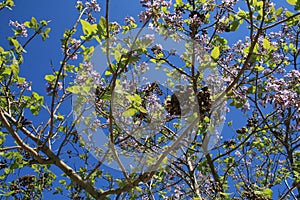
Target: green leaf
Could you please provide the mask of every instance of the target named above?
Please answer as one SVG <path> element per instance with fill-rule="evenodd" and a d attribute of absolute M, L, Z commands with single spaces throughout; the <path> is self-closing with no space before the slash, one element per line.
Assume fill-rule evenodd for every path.
<path fill-rule="evenodd" d="M 185 5 L 182 0 L 176 0 L 175 8 L 176 7 L 180 7 Z"/>
<path fill-rule="evenodd" d="M 36 30 L 38 28 L 39 24 L 38 24 L 36 19 L 33 17 L 31 19 L 31 27 L 35 29 Z"/>
<path fill-rule="evenodd" d="M 268 198 L 272 198 L 272 194 L 273 194 L 272 190 L 270 188 L 266 188 L 263 192 Z"/>
<path fill-rule="evenodd" d="M 268 50 L 269 49 L 271 45 L 269 41 L 267 41 L 269 40 L 265 38 L 263 41 L 263 47 Z"/>
<path fill-rule="evenodd" d="M 258 4 L 257 0 L 251 0 L 250 3 L 251 5 L 256 6 L 257 6 L 257 2 Z"/>
<path fill-rule="evenodd" d="M 231 25 L 230 26 L 230 31 L 235 31 L 239 28 L 240 24 L 239 21 L 233 21 Z"/>
<path fill-rule="evenodd" d="M 122 115 L 122 116 L 126 117 L 130 117 L 134 115 L 138 112 L 138 110 L 134 108 L 129 108 L 129 109 L 123 112 Z"/>
<path fill-rule="evenodd" d="M 143 107 L 141 106 L 137 109 L 139 109 L 139 111 L 143 113 L 147 113 L 147 110 Z"/>
<path fill-rule="evenodd" d="M 211 57 L 216 60 L 216 58 L 217 60 L 220 55 L 220 50 L 218 46 L 215 46 L 211 53 Z"/>
<path fill-rule="evenodd" d="M 285 14 L 286 17 L 290 17 L 294 15 L 294 13 L 290 11 L 286 11 Z"/>
<path fill-rule="evenodd" d="M 47 37 L 48 39 L 51 28 L 46 28 L 44 32 L 41 34 L 43 42 L 44 41 L 45 41 Z"/>
<path fill-rule="evenodd" d="M 41 20 L 40 23 L 42 26 L 47 26 L 48 24 L 49 23 L 45 20 Z"/>
<path fill-rule="evenodd" d="M 254 193 L 258 195 L 263 197 L 272 198 L 272 193 L 273 193 L 271 189 L 267 188 L 262 191 L 258 190 L 259 191 L 254 191 Z"/>
<path fill-rule="evenodd" d="M 286 0 L 289 4 L 294 5 L 296 5 L 297 1 L 298 0 Z"/>
<path fill-rule="evenodd" d="M 220 196 L 221 195 L 224 197 L 228 198 L 229 196 L 230 195 L 234 193 L 228 193 L 220 192 Z"/>
<path fill-rule="evenodd" d="M 180 4 L 179 5 L 183 4 L 182 0 L 176 0 L 176 4 Z"/>
<path fill-rule="evenodd" d="M 62 179 L 60 181 L 59 179 L 59 183 L 62 185 L 65 185 L 66 184 L 66 180 Z"/>
<path fill-rule="evenodd" d="M 53 75 L 45 75 L 45 80 L 49 81 L 47 82 L 52 82 L 56 80 L 56 77 Z"/>
<path fill-rule="evenodd" d="M 62 115 L 57 115 L 56 118 L 57 120 L 62 121 L 64 120 L 64 116 Z"/>
<path fill-rule="evenodd" d="M 256 65 L 255 68 L 256 69 L 260 72 L 260 71 L 264 70 L 264 67 L 259 65 Z"/>
<path fill-rule="evenodd" d="M 43 104 L 44 100 L 44 97 L 39 95 L 38 93 L 34 92 L 32 92 L 32 97 L 39 103 Z"/>
<path fill-rule="evenodd" d="M 203 120 L 205 123 L 209 123 L 210 122 L 210 118 L 207 116 L 205 116 Z"/>
<path fill-rule="evenodd" d="M 22 77 L 17 77 L 17 83 L 24 83 L 26 79 Z"/>
<path fill-rule="evenodd" d="M 15 63 L 14 63 L 10 65 L 10 68 L 14 75 L 17 77 L 19 73 L 19 65 Z"/>
<path fill-rule="evenodd" d="M 84 34 L 86 37 L 90 37 L 97 32 L 97 24 L 95 24 L 91 25 L 90 23 L 86 21 L 81 19 L 80 22 L 82 26 L 82 30 Z"/>
<path fill-rule="evenodd" d="M 143 191 L 140 187 L 135 187 L 136 191 L 140 193 L 144 192 Z"/>
<path fill-rule="evenodd" d="M 248 88 L 247 93 L 252 94 L 254 94 L 256 91 L 256 86 L 252 86 Z"/>
<path fill-rule="evenodd" d="M 135 101 L 134 100 L 134 97 L 131 95 L 127 95 L 126 98 L 127 99 L 131 102 Z"/>
<path fill-rule="evenodd" d="M 6 193 L 0 194 L 0 196 L 7 196 L 5 197 L 12 196 L 15 192 L 16 191 L 11 191 Z"/>
<path fill-rule="evenodd" d="M 10 42 L 12 46 L 13 45 L 17 50 L 19 48 L 20 44 L 19 43 L 16 39 L 10 38 Z"/>
<path fill-rule="evenodd" d="M 33 17 L 31 19 L 31 23 L 33 24 L 37 24 L 37 20 Z"/>
<path fill-rule="evenodd" d="M 244 18 L 247 16 L 246 12 L 243 10 L 239 8 L 238 7 L 239 10 L 237 14 L 239 17 Z"/>
<path fill-rule="evenodd" d="M 102 30 L 105 30 L 106 28 L 106 19 L 103 17 L 101 17 L 99 21 L 99 24 Z"/>
<path fill-rule="evenodd" d="M 12 0 L 6 0 L 5 3 L 6 5 L 10 7 L 14 6 L 14 1 Z"/>
<path fill-rule="evenodd" d="M 136 94 L 134 94 L 134 101 L 138 103 L 139 105 L 142 101 L 142 100 L 140 96 Z"/>
<path fill-rule="evenodd" d="M 66 90 L 74 94 L 76 94 L 80 93 L 81 89 L 80 90 L 80 86 L 72 86 L 66 89 Z"/>
<path fill-rule="evenodd" d="M 282 14 L 283 8 L 281 7 L 277 9 L 276 12 L 276 16 L 280 16 Z"/>
<path fill-rule="evenodd" d="M 105 76 L 113 75 L 112 74 L 112 72 L 110 70 L 106 70 L 105 72 Z"/>

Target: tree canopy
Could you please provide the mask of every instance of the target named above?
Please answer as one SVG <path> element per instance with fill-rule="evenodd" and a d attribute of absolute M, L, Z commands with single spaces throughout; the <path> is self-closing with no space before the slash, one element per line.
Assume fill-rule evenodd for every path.
<path fill-rule="evenodd" d="M 128 16 L 122 21 L 112 22 L 109 15 L 115 11 L 109 0 L 104 1 L 99 5 L 96 0 L 74 1 L 78 15 L 75 21 L 71 20 L 59 39 L 61 51 L 58 62 L 49 64 L 45 70 L 46 75 L 33 71 L 30 76 L 24 76 L 24 59 L 35 59 L 35 55 L 27 50 L 33 41 L 46 41 L 55 27 L 49 27 L 51 20 L 38 19 L 34 16 L 29 16 L 27 21 L 9 21 L 4 29 L 12 29 L 11 36 L 2 39 L 8 43 L 0 46 L 0 199 L 29 199 L 67 198 L 74 199 L 221 199 L 300 199 L 300 70 L 299 49 L 300 25 L 300 0 L 277 1 L 263 0 L 140 0 L 141 10 L 139 16 Z M 8 9 L 13 13 L 18 1 L 4 0 L 0 5 L 0 13 Z M 35 81 L 37 76 L 44 76 L 44 90 L 34 89 L 39 83 Z"/>

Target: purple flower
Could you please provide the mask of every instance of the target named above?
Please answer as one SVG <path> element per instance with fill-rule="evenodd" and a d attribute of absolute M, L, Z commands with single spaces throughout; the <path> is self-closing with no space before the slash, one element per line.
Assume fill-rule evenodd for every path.
<path fill-rule="evenodd" d="M 52 91 L 52 83 L 49 83 L 48 81 L 46 88 L 46 92 L 49 93 Z"/>
<path fill-rule="evenodd" d="M 96 130 L 101 127 L 101 123 L 99 119 L 95 119 L 92 123 L 90 128 L 95 131 Z"/>
<path fill-rule="evenodd" d="M 73 38 L 71 43 L 73 44 L 73 48 L 76 49 L 78 49 L 80 46 L 81 42 L 80 38 L 79 40 L 75 39 L 74 39 Z"/>
<path fill-rule="evenodd" d="M 149 43 L 152 44 L 153 43 L 155 39 L 154 34 L 145 34 L 141 39 L 141 40 L 145 40 L 148 41 L 149 39 Z"/>
<path fill-rule="evenodd" d="M 135 19 L 133 17 L 129 16 L 128 15 L 125 19 L 125 25 L 129 26 L 130 24 L 131 26 L 131 22 L 134 23 L 135 23 Z"/>
<path fill-rule="evenodd" d="M 222 4 L 224 4 L 224 6 L 230 6 L 234 5 L 237 1 L 238 0 L 222 0 Z"/>
<path fill-rule="evenodd" d="M 162 45 L 161 44 L 157 44 L 155 45 L 150 49 L 156 54 L 163 52 L 162 51 Z"/>
<path fill-rule="evenodd" d="M 241 157 L 242 153 L 241 155 L 240 151 L 237 150 L 235 153 L 235 156 L 240 157 Z"/>
<path fill-rule="evenodd" d="M 15 22 L 11 20 L 9 21 L 9 25 L 13 26 L 18 30 L 16 31 L 21 32 L 16 34 L 19 35 L 19 33 L 22 37 L 26 37 L 28 36 L 27 31 L 27 30 L 24 24 L 21 24 L 17 22 L 19 21 L 15 21 Z"/>
<path fill-rule="evenodd" d="M 101 9 L 99 5 L 96 0 L 91 0 L 91 6 L 95 12 L 100 12 Z"/>
<path fill-rule="evenodd" d="M 180 190 L 179 186 L 175 186 L 174 193 L 176 194 L 174 195 L 176 199 L 180 199 L 180 198 L 183 194 Z"/>
<path fill-rule="evenodd" d="M 48 82 L 46 88 L 46 92 L 49 93 L 53 92 L 54 84 L 55 83 Z M 63 85 L 62 82 L 58 82 L 57 85 L 57 90 L 62 90 L 63 89 Z"/>
<path fill-rule="evenodd" d="M 29 83 L 25 81 L 22 83 L 18 83 L 16 84 L 18 88 L 27 89 L 25 90 L 31 91 L 31 83 Z"/>
<path fill-rule="evenodd" d="M 142 62 L 139 66 L 142 74 L 143 73 L 144 73 L 148 71 L 149 69 L 149 67 L 147 63 L 146 62 Z"/>
<path fill-rule="evenodd" d="M 86 20 L 91 22 L 94 23 L 96 22 L 96 18 L 92 16 L 93 15 L 89 12 L 88 11 L 87 16 L 88 16 Z"/>
<path fill-rule="evenodd" d="M 150 18 L 151 14 L 149 12 L 143 11 L 138 15 L 139 17 L 140 22 L 146 23 Z"/>
<path fill-rule="evenodd" d="M 77 58 L 78 58 L 76 53 L 74 53 L 70 55 L 72 60 L 77 60 Z"/>
<path fill-rule="evenodd" d="M 20 26 L 21 25 L 17 22 L 19 21 L 14 21 L 10 20 L 9 23 L 9 25 L 16 27 L 16 28 Z"/>
<path fill-rule="evenodd" d="M 120 31 L 121 27 L 117 22 L 113 22 L 109 25 L 111 25 L 111 27 L 113 34 L 118 34 Z"/>
<path fill-rule="evenodd" d="M 57 84 L 57 88 L 58 90 L 62 90 L 63 89 L 63 85 L 62 82 L 58 82 Z"/>
<path fill-rule="evenodd" d="M 242 107 L 241 110 L 244 112 L 248 110 L 250 110 L 250 103 L 247 101 L 249 100 L 247 100 Z"/>

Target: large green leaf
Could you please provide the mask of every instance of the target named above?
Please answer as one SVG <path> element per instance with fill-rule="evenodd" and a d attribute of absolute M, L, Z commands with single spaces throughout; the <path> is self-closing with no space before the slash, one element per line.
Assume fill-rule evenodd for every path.
<path fill-rule="evenodd" d="M 125 117 L 130 117 L 134 115 L 138 112 L 138 110 L 134 108 L 129 108 L 128 110 L 124 111 L 122 115 Z"/>
<path fill-rule="evenodd" d="M 219 58 L 220 54 L 220 48 L 217 46 L 215 46 L 211 53 L 211 57 L 216 60 L 217 59 Z"/>

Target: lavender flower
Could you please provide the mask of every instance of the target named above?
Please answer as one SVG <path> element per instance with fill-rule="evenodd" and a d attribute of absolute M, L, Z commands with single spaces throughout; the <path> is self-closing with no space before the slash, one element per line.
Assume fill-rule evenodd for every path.
<path fill-rule="evenodd" d="M 22 83 L 18 83 L 16 84 L 18 88 L 27 89 L 25 90 L 31 91 L 31 83 L 29 83 L 25 81 Z"/>
<path fill-rule="evenodd" d="M 153 53 L 157 54 L 162 52 L 162 45 L 160 44 L 156 44 L 150 49 L 154 52 Z"/>
<path fill-rule="evenodd" d="M 130 23 L 135 23 L 135 19 L 133 17 L 129 16 L 128 15 L 125 19 L 125 25 L 129 26 L 130 25 L 132 24 Z"/>
<path fill-rule="evenodd" d="M 242 153 L 241 155 L 240 151 L 237 150 L 235 153 L 235 156 L 240 157 L 241 157 Z"/>
<path fill-rule="evenodd" d="M 24 24 L 21 24 L 17 22 L 19 21 L 15 21 L 15 22 L 11 20 L 9 21 L 9 25 L 14 26 L 17 30 L 17 35 L 19 35 L 18 31 L 19 33 L 20 31 L 20 35 L 23 37 L 27 37 L 28 36 L 27 31 L 27 30 Z"/>

